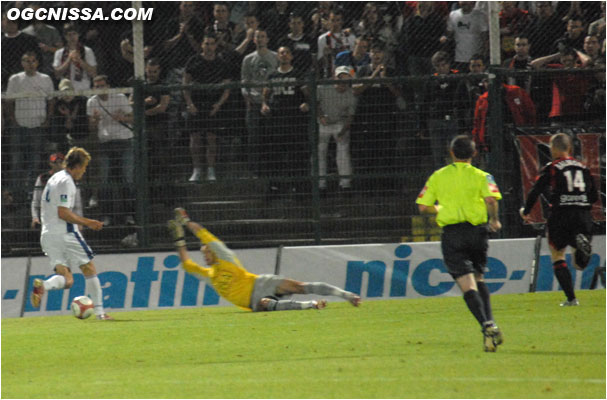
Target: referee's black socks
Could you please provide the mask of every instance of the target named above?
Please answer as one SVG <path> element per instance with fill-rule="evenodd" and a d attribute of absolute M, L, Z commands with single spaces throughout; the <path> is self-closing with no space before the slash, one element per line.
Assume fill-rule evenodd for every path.
<path fill-rule="evenodd" d="M 567 264 L 565 260 L 559 260 L 553 263 L 554 273 L 560 285 L 567 297 L 568 301 L 570 301 L 576 298 L 571 274 L 568 268 Z"/>
<path fill-rule="evenodd" d="M 484 322 L 488 320 L 486 314 L 483 300 L 481 296 L 477 290 L 468 290 L 463 296 L 466 303 L 469 309 L 482 327 Z"/>
<path fill-rule="evenodd" d="M 477 281 L 477 286 L 479 294 L 483 301 L 485 313 L 487 320 L 493 320 L 492 309 L 490 299 L 490 292 L 485 282 L 481 281 Z"/>

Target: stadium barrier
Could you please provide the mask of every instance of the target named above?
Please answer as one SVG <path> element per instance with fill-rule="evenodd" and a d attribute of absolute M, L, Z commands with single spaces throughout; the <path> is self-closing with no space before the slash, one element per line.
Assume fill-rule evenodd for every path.
<path fill-rule="evenodd" d="M 279 269 L 281 275 L 301 281 L 324 281 L 360 294 L 364 300 L 418 298 L 461 295 L 445 269 L 438 242 L 418 243 L 344 245 L 334 246 L 284 247 L 277 258 L 277 248 L 239 250 L 237 256 L 250 271 L 257 274 L 273 273 Z M 160 252 L 156 253 L 143 253 L 100 255 L 96 258 L 104 294 L 104 307 L 111 312 L 191 307 L 224 306 L 229 305 L 210 287 L 181 270 L 178 257 L 173 253 Z M 28 277 L 25 269 L 29 258 L 16 258 L 2 259 L 2 318 L 19 317 L 25 303 L 24 316 L 61 315 L 69 314 L 69 303 L 72 298 L 84 294 L 85 285 L 82 273 L 74 273 L 74 285 L 71 289 L 49 292 L 44 298 L 39 311 L 33 308 L 29 299 L 33 278 L 44 278 L 50 269 L 45 257 L 32 257 Z M 522 239 L 499 239 L 490 241 L 488 271 L 485 276 L 489 288 L 493 294 L 523 293 L 528 291 L 531 277 L 530 270 L 534 252 L 534 238 Z M 596 269 L 605 267 L 606 249 L 605 236 L 596 236 L 593 240 L 593 253 L 588 267 L 582 272 L 571 269 L 576 289 L 589 289 Z M 536 292 L 560 290 L 554 277 L 547 244 L 544 238 L 540 255 Z M 24 303 L 24 287 L 29 288 Z M 571 265 L 571 257 L 568 253 L 567 262 Z"/>

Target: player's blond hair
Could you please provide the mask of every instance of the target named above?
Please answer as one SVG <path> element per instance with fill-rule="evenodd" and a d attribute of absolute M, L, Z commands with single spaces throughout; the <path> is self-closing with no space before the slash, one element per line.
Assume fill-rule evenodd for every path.
<path fill-rule="evenodd" d="M 550 145 L 553 149 L 564 152 L 570 152 L 572 145 L 572 141 L 570 136 L 564 133 L 557 133 L 550 138 Z"/>
<path fill-rule="evenodd" d="M 63 165 L 66 168 L 71 169 L 79 166 L 86 165 L 90 162 L 91 158 L 90 154 L 83 148 L 79 147 L 72 147 L 68 152 L 65 158 Z"/>

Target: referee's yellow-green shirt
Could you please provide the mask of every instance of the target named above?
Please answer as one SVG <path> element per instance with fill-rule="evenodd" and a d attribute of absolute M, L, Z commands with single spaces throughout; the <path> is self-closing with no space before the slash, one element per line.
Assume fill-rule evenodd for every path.
<path fill-rule="evenodd" d="M 494 197 L 498 200 L 503 198 L 493 176 L 465 162 L 455 162 L 436 171 L 432 174 L 418 196 L 416 203 L 431 207 L 437 202 L 439 203 L 437 219 L 437 224 L 441 227 L 449 225 L 467 222 L 473 225 L 478 225 L 486 223 L 488 219 L 486 205 L 484 199 L 488 197 Z"/>

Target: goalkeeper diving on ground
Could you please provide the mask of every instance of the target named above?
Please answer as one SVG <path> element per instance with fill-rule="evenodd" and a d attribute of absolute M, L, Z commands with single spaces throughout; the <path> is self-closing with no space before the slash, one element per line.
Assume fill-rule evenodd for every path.
<path fill-rule="evenodd" d="M 324 300 L 297 301 L 283 298 L 296 294 L 314 294 L 322 296 L 333 296 L 340 297 L 348 301 L 354 306 L 359 306 L 361 302 L 360 296 L 323 282 L 300 282 L 277 275 L 267 274 L 258 275 L 251 273 L 244 268 L 234 252 L 210 232 L 199 224 L 190 220 L 184 208 L 175 208 L 175 219 L 168 222 L 168 227 L 171 233 L 184 269 L 189 273 L 211 285 L 219 295 L 240 308 L 251 311 L 272 311 L 314 309 L 324 309 L 328 301 Z M 202 243 L 201 251 L 204 257 L 207 267 L 200 266 L 190 258 L 186 247 L 184 226 L 188 228 Z"/>

